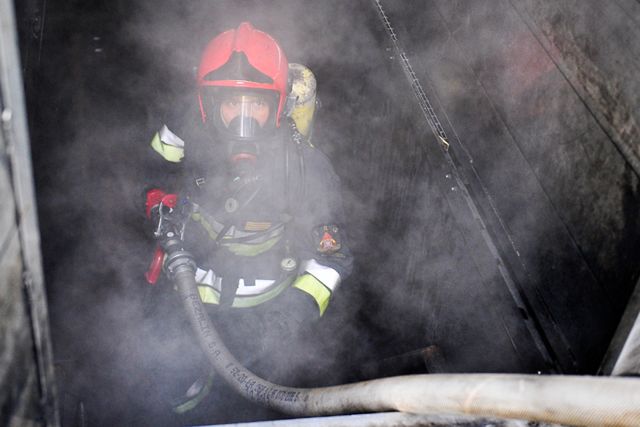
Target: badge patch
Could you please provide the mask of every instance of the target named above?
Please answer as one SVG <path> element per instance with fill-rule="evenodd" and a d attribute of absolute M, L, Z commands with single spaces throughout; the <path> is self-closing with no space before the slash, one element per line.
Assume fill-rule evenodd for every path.
<path fill-rule="evenodd" d="M 320 238 L 317 249 L 319 253 L 324 254 L 331 254 L 336 252 L 340 250 L 341 246 L 339 239 L 338 231 L 339 231 L 337 226 L 330 226 L 326 225 L 318 228 L 316 231 L 318 238 Z"/>
<path fill-rule="evenodd" d="M 272 223 L 270 222 L 261 222 L 247 221 L 244 226 L 244 230 L 250 232 L 256 232 L 268 230 L 272 225 Z"/>

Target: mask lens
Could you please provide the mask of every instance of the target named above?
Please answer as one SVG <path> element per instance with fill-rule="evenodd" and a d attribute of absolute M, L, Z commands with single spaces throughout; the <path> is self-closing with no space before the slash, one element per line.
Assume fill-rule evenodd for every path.
<path fill-rule="evenodd" d="M 276 92 L 268 90 L 249 89 L 230 87 L 213 87 L 204 89 L 201 93 L 201 100 L 206 122 L 210 130 L 214 132 L 212 136 L 219 141 L 232 140 L 258 140 L 272 136 L 276 129 L 276 120 L 279 96 Z"/>
<path fill-rule="evenodd" d="M 240 94 L 223 97 L 220 104 L 220 117 L 222 124 L 230 134 L 243 138 L 248 138 L 260 135 L 264 133 L 270 122 L 270 118 L 272 114 L 272 105 L 265 97 L 252 94 Z"/>

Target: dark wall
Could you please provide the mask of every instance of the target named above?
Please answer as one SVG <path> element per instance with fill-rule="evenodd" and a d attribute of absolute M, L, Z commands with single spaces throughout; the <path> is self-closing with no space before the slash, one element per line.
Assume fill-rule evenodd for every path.
<path fill-rule="evenodd" d="M 637 68 L 638 12 L 635 2 L 533 4 L 525 1 L 479 2 L 434 1 L 422 2 L 381 1 L 402 46 L 452 145 L 445 154 L 428 126 L 374 2 L 305 2 L 286 0 L 274 4 L 255 1 L 217 2 L 71 2 L 48 4 L 42 32 L 31 30 L 38 5 L 23 4 L 23 48 L 44 254 L 62 405 L 69 423 L 83 407 L 93 426 L 152 422 L 166 403 L 155 401 L 146 372 L 149 351 L 161 351 L 153 331 L 144 322 L 147 288 L 142 277 L 152 250 L 139 210 L 148 140 L 163 121 L 194 101 L 192 74 L 202 47 L 215 34 L 248 19 L 280 40 L 291 61 L 307 64 L 316 74 L 323 107 L 318 111 L 314 143 L 330 156 L 343 183 L 350 241 L 356 256 L 356 269 L 330 306 L 310 352 L 326 383 L 426 370 L 423 349 L 436 344 L 444 360 L 432 372 L 536 372 L 595 373 L 638 275 L 638 170 L 633 168 L 638 114 Z M 217 422 L 272 417 L 226 395 L 197 421 Z M 185 420 L 155 418 L 169 424 Z"/>
<path fill-rule="evenodd" d="M 632 23 L 638 18 L 631 3 L 615 2 L 578 7 L 570 2 L 541 6 L 527 2 L 475 3 L 434 1 L 417 11 L 410 11 L 401 2 L 384 2 L 422 82 L 435 100 L 452 140 L 452 150 L 503 255 L 520 294 L 529 305 L 562 372 L 592 373 L 598 366 L 639 273 L 632 254 L 638 251 L 638 170 L 632 169 L 638 155 L 625 148 L 634 147 L 638 98 L 634 88 L 639 82 L 627 74 L 638 67 L 633 56 L 622 52 L 621 44 L 635 50 L 640 35 Z M 625 14 L 625 6 L 633 8 Z"/>

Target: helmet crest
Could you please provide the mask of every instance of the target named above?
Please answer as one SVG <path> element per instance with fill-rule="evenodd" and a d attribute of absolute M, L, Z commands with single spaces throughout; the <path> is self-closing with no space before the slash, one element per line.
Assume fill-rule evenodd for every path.
<path fill-rule="evenodd" d="M 203 92 L 209 88 L 232 88 L 262 91 L 269 91 L 277 97 L 276 128 L 280 126 L 280 121 L 286 100 L 287 90 L 288 68 L 287 58 L 278 43 L 268 34 L 256 29 L 248 22 L 243 22 L 235 29 L 225 31 L 210 41 L 203 52 L 197 73 L 198 95 L 202 119 L 206 124 L 208 112 L 203 98 Z"/>

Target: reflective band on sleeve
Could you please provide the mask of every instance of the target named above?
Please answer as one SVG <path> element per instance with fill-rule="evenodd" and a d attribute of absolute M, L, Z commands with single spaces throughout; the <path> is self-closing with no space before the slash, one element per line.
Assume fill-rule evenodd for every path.
<path fill-rule="evenodd" d="M 314 259 L 302 261 L 301 266 L 302 271 L 312 275 L 333 292 L 339 284 L 341 279 L 339 273 L 332 268 L 320 264 Z"/>
<path fill-rule="evenodd" d="M 314 298 L 318 305 L 320 314 L 321 317 L 328 306 L 331 294 L 330 290 L 326 287 L 317 279 L 309 274 L 304 274 L 296 279 L 296 280 L 292 286 L 308 294 Z"/>
<path fill-rule="evenodd" d="M 240 256 L 253 257 L 268 251 L 280 241 L 283 234 L 284 226 L 277 224 L 271 227 L 272 230 L 266 234 L 262 233 L 249 233 L 238 230 L 233 226 L 227 231 L 227 235 L 219 241 L 221 244 L 234 254 Z M 201 212 L 194 212 L 191 217 L 195 221 L 201 224 L 213 241 L 218 240 L 218 234 L 225 226 Z M 249 240 L 245 243 L 233 243 L 238 238 L 246 238 L 256 234 L 259 236 L 254 239 Z M 226 241 L 231 239 L 231 242 Z"/>
<path fill-rule="evenodd" d="M 180 148 L 184 148 L 184 141 L 170 130 L 166 125 L 163 125 L 159 132 L 159 136 L 161 140 L 164 144 Z"/>
<path fill-rule="evenodd" d="M 198 286 L 199 295 L 203 303 L 212 304 L 219 304 L 219 293 L 212 288 L 207 286 Z"/>
<path fill-rule="evenodd" d="M 179 163 L 184 156 L 184 142 L 179 137 L 174 134 L 164 125 L 161 130 L 155 134 L 151 142 L 152 149 L 162 156 L 167 161 L 175 163 Z"/>

